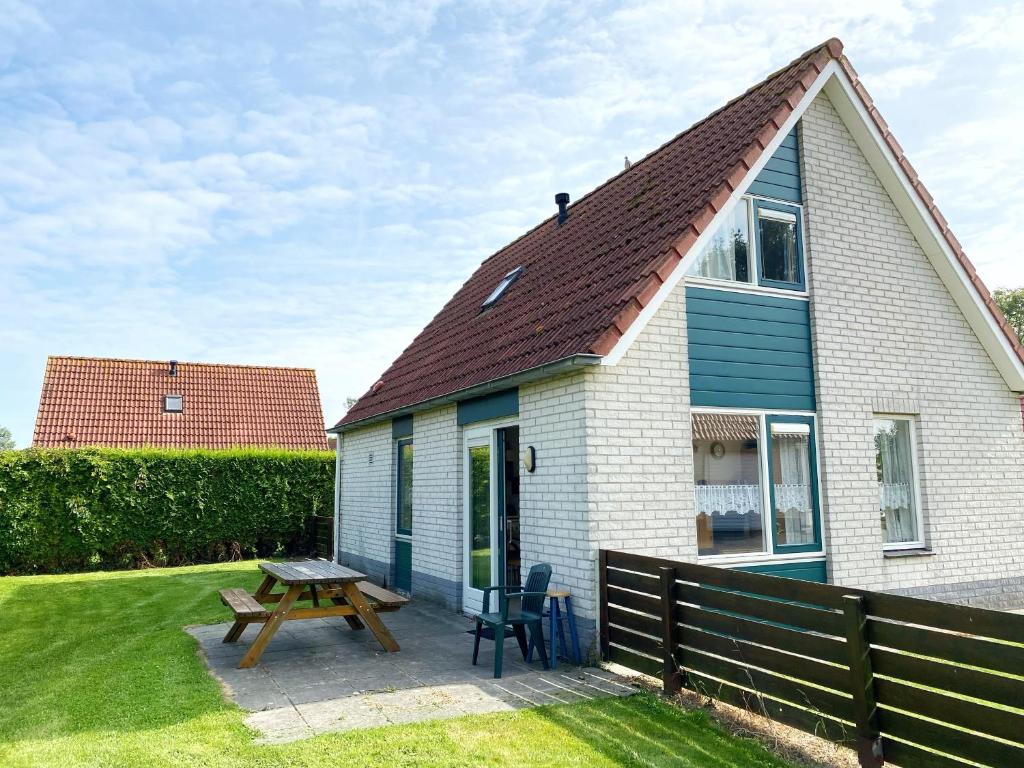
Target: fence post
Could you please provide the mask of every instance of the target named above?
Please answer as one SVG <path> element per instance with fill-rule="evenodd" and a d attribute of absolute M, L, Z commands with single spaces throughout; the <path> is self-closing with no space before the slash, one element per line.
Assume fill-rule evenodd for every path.
<path fill-rule="evenodd" d="M 599 634 L 600 652 L 602 660 L 609 660 L 608 602 L 607 581 L 608 551 L 604 549 L 599 549 L 599 575 Z"/>
<path fill-rule="evenodd" d="M 879 768 L 884 763 L 874 691 L 874 678 L 869 652 L 870 648 L 867 633 L 867 618 L 863 597 L 855 595 L 843 595 L 843 604 L 855 722 L 857 733 L 857 750 L 859 763 L 862 768 Z"/>
<path fill-rule="evenodd" d="M 679 692 L 681 688 L 681 681 L 674 654 L 677 643 L 676 616 L 676 591 L 675 584 L 676 580 L 675 567 L 659 567 L 661 586 L 660 594 L 662 629 L 663 661 L 663 689 L 666 694 L 674 694 Z"/>

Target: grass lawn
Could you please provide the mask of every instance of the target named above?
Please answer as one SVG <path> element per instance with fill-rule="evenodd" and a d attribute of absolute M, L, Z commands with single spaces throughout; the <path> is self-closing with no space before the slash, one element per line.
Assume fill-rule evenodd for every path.
<path fill-rule="evenodd" d="M 207 674 L 192 638 L 182 631 L 182 625 L 225 621 L 226 615 L 215 594 L 218 587 L 237 585 L 257 586 L 258 572 L 251 562 L 183 568 L 57 576 L 0 578 L 0 764 L 6 768 L 25 766 L 351 766 L 615 766 L 786 767 L 786 763 L 751 742 L 733 739 L 709 722 L 703 712 L 681 711 L 647 695 L 564 706 L 322 736 L 281 746 L 256 746 L 243 722 L 244 712 L 224 700 L 216 682 Z"/>

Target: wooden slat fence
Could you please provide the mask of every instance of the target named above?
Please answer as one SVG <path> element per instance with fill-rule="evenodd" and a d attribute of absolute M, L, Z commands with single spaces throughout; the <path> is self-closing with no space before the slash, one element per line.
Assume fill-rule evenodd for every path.
<path fill-rule="evenodd" d="M 660 678 L 669 693 L 685 687 L 856 749 L 862 766 L 898 765 L 907 768 L 947 768 L 974 764 L 993 768 L 1024 767 L 1024 616 L 1020 615 L 648 557 L 603 549 L 600 554 L 600 635 L 603 658 Z"/>

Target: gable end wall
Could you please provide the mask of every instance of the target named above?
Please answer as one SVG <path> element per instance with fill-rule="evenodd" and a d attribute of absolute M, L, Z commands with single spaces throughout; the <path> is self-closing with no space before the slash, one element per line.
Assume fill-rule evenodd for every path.
<path fill-rule="evenodd" d="M 950 591 L 949 585 L 1009 578 L 1016 581 L 1016 602 L 1024 600 L 1024 434 L 1021 429 L 1019 398 L 1010 391 L 825 95 L 820 94 L 801 119 L 801 140 L 809 258 L 809 283 L 828 548 L 832 578 L 838 583 L 867 588 L 912 591 L 973 599 L 973 586 Z M 910 413 L 918 416 L 918 449 L 926 541 L 935 554 L 921 557 L 883 558 L 874 462 L 872 419 L 874 412 Z"/>

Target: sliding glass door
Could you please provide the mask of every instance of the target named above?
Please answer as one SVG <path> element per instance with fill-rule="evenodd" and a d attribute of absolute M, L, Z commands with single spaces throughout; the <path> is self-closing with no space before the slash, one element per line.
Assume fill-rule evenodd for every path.
<path fill-rule="evenodd" d="M 483 589 L 488 586 L 519 583 L 519 500 L 518 427 L 510 426 L 467 428 L 464 434 L 464 560 L 463 597 L 464 609 L 471 612 L 482 610 Z M 497 606 L 492 599 L 492 608 Z"/>

